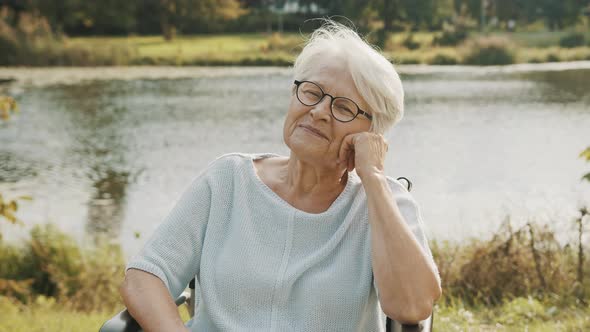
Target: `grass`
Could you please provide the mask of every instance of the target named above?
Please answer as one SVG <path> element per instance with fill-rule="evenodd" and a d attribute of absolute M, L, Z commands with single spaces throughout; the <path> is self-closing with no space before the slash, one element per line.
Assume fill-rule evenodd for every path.
<path fill-rule="evenodd" d="M 301 49 L 304 39 L 299 33 L 272 34 L 258 33 L 209 35 L 180 36 L 169 42 L 158 36 L 102 37 L 80 37 L 63 39 L 50 38 L 27 42 L 27 38 L 15 39 L 9 36 L 5 38 L 6 46 L 12 50 L 0 56 L 0 65 L 55 66 L 97 66 L 158 65 L 184 66 L 191 65 L 290 66 Z M 510 46 L 508 63 L 530 63 L 586 60 L 590 59 L 590 32 L 585 34 L 588 45 L 571 48 L 559 47 L 560 40 L 570 32 L 563 32 L 517 32 L 513 33 L 497 32 L 486 34 L 472 32 L 464 44 L 444 47 L 433 45 L 433 39 L 441 33 L 421 32 L 407 33 L 396 33 L 391 35 L 383 47 L 384 54 L 395 64 L 433 64 L 442 65 L 465 64 L 506 64 L 506 59 L 496 62 L 498 50 L 488 50 L 496 54 L 486 54 L 487 50 L 480 52 L 478 46 L 482 41 L 494 39 L 507 41 Z M 369 35 L 369 39 L 375 36 Z"/>
<path fill-rule="evenodd" d="M 550 305 L 545 305 L 538 301 L 528 298 L 518 298 L 500 307 L 489 308 L 485 307 L 470 308 L 461 305 L 453 306 L 442 306 L 438 305 L 435 307 L 434 330 L 439 331 L 536 331 L 542 332 L 565 331 L 588 331 L 590 327 L 590 307 L 581 307 L 560 308 Z"/>
<path fill-rule="evenodd" d="M 129 49 L 129 58 L 126 64 L 137 65 L 274 65 L 285 66 L 290 65 L 298 53 L 303 42 L 301 35 L 297 33 L 290 33 L 269 35 L 262 33 L 245 34 L 181 36 L 170 42 L 165 41 L 161 36 L 102 37 L 70 38 L 67 42 L 68 47 L 88 49 L 99 49 L 106 46 L 115 49 Z M 486 34 L 475 32 L 470 35 L 471 40 L 477 40 L 489 35 L 511 41 L 514 46 L 514 63 L 530 63 L 562 61 L 590 60 L 590 45 L 568 49 L 559 47 L 559 40 L 569 32 L 519 32 L 511 33 L 501 32 Z M 439 47 L 431 45 L 436 33 L 428 32 L 414 32 L 411 39 L 420 46 L 412 51 L 404 46 L 404 41 L 409 35 L 405 33 L 397 33 L 392 35 L 383 48 L 384 53 L 395 63 L 402 64 L 466 64 L 471 62 L 465 57 L 464 47 Z M 590 41 L 590 32 L 586 38 Z"/>
<path fill-rule="evenodd" d="M 590 212 L 583 207 L 567 233 L 557 230 L 553 224 L 540 224 L 529 222 L 516 229 L 508 216 L 501 227 L 488 239 L 471 239 L 460 243 L 445 241 L 431 241 L 430 245 L 441 276 L 443 295 L 434 308 L 436 330 L 445 331 L 590 331 L 590 278 L 589 272 L 590 262 L 587 244 L 583 243 L 583 257 L 579 253 L 578 237 L 588 230 L 581 222 Z M 79 247 L 72 238 L 51 225 L 33 226 L 30 239 L 20 244 L 11 244 L 0 241 L 0 310 L 2 317 L 1 331 L 71 331 L 96 330 L 107 320 L 124 307 L 118 293 L 118 286 L 123 278 L 124 261 L 119 246 L 111 244 L 96 248 Z M 179 311 L 185 321 L 189 318 L 184 306 Z M 558 234 L 571 239 L 565 243 L 558 241 Z M 581 277 L 578 271 L 585 271 Z"/>
<path fill-rule="evenodd" d="M 272 47 L 277 44 L 276 38 L 265 34 L 233 34 L 231 35 L 223 35 L 181 36 L 170 42 L 165 41 L 161 36 L 109 37 L 96 37 L 72 38 L 67 42 L 74 47 L 100 47 L 100 45 L 108 45 L 116 47 L 126 47 L 132 49 L 132 57 L 129 64 L 154 64 L 177 65 L 262 65 L 274 64 L 279 65 L 287 65 L 291 63 L 297 50 L 297 44 L 303 42 L 298 34 L 286 34 L 281 36 L 279 41 L 280 47 Z"/>
<path fill-rule="evenodd" d="M 590 307 L 557 308 L 550 305 L 545 305 L 535 300 L 524 298 L 518 298 L 500 307 L 492 308 L 482 307 L 465 307 L 459 304 L 454 306 L 445 306 L 437 305 L 434 309 L 434 331 L 440 331 L 585 331 L 590 330 Z M 0 310 L 3 314 L 3 319 L 0 328 L 0 332 L 72 331 L 97 331 L 103 323 L 112 317 L 118 311 L 80 312 L 63 309 L 50 299 L 41 297 L 28 306 L 17 305 L 6 298 L 0 297 Z M 184 306 L 179 308 L 179 312 L 185 322 L 189 319 L 188 313 Z"/>
<path fill-rule="evenodd" d="M 98 331 L 101 326 L 118 312 L 118 310 L 85 312 L 65 309 L 57 303 L 53 298 L 39 297 L 32 303 L 25 306 L 12 301 L 5 297 L 0 296 L 0 312 L 2 312 L 2 324 L 0 324 L 0 332 L 34 332 L 57 331 L 63 332 L 94 331 Z M 189 318 L 188 311 L 183 306 L 179 308 L 179 312 L 185 323 Z M 122 304 L 119 310 L 123 308 Z"/>

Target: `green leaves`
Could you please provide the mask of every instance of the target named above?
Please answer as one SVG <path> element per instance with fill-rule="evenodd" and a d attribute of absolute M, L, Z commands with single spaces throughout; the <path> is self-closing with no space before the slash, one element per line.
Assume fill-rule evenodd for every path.
<path fill-rule="evenodd" d="M 7 121 L 10 117 L 10 113 L 18 113 L 19 109 L 17 104 L 15 100 L 11 97 L 4 96 L 0 96 L 0 117 L 1 119 Z"/>
<path fill-rule="evenodd" d="M 2 217 L 12 224 L 17 224 L 21 225 L 24 223 L 17 218 L 15 214 L 18 209 L 18 200 L 27 200 L 29 201 L 33 199 L 29 196 L 24 196 L 18 197 L 13 200 L 4 200 L 2 194 L 0 194 L 0 217 Z"/>
<path fill-rule="evenodd" d="M 590 146 L 580 153 L 579 157 L 583 158 L 588 162 L 590 162 Z M 590 182 L 590 173 L 586 173 L 588 174 L 583 175 L 581 179 L 582 181 L 585 180 Z"/>

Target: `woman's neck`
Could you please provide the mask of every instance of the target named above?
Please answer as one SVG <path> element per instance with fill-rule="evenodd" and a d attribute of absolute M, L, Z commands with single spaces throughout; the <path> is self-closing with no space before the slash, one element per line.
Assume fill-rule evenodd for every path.
<path fill-rule="evenodd" d="M 306 196 L 310 195 L 315 196 L 338 196 L 345 187 L 348 179 L 348 174 L 344 169 L 328 168 L 308 163 L 303 161 L 291 154 L 281 173 L 281 177 L 289 192 L 298 196 Z"/>

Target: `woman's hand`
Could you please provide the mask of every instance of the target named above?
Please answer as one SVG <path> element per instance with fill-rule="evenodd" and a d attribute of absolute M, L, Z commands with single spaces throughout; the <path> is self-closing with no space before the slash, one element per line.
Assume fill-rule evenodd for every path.
<path fill-rule="evenodd" d="M 365 177 L 377 174 L 384 174 L 384 162 L 386 153 L 388 149 L 388 144 L 383 135 L 369 132 L 362 132 L 345 136 L 342 142 L 338 156 L 339 164 L 346 166 L 349 172 L 355 169 L 361 180 Z"/>

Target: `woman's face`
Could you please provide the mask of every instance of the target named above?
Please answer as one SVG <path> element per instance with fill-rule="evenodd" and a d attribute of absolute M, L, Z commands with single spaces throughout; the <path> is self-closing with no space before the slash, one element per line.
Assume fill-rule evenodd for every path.
<path fill-rule="evenodd" d="M 368 131 L 372 121 L 359 114 L 352 122 L 341 122 L 333 118 L 330 108 L 331 98 L 326 96 L 315 106 L 306 106 L 297 99 L 295 86 L 291 96 L 288 113 L 285 120 L 283 133 L 285 142 L 298 159 L 314 164 L 332 168 L 337 166 L 336 162 L 343 139 L 350 134 Z M 309 77 L 296 77 L 297 80 L 304 80 L 313 82 L 320 86 L 324 92 L 335 97 L 346 97 L 352 100 L 363 110 L 369 109 L 364 100 L 356 89 L 352 77 L 348 71 L 345 63 L 341 58 L 337 57 L 325 57 L 315 65 L 315 69 Z M 313 132 L 319 130 L 319 135 Z"/>

